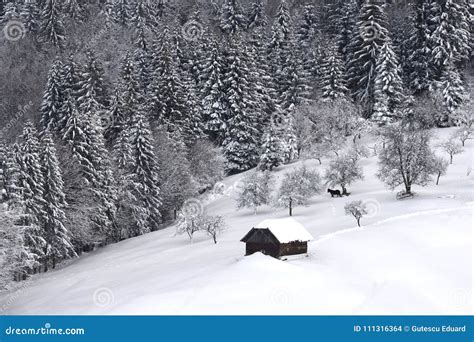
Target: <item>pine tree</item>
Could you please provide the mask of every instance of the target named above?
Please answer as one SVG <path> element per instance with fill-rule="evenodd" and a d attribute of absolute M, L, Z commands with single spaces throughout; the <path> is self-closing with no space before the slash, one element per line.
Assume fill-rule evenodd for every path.
<path fill-rule="evenodd" d="M 348 91 L 345 85 L 344 74 L 344 65 L 341 57 L 336 47 L 333 47 L 327 50 L 321 66 L 321 80 L 322 96 L 324 100 L 331 101 L 347 97 Z"/>
<path fill-rule="evenodd" d="M 205 128 L 206 132 L 212 140 L 221 143 L 224 138 L 226 127 L 226 118 L 224 115 L 226 111 L 226 99 L 224 77 L 225 62 L 220 52 L 218 43 L 215 40 L 211 42 L 211 48 L 208 54 L 202 64 L 202 71 L 200 78 L 202 84 L 201 91 L 203 114 L 203 119 L 205 123 Z"/>
<path fill-rule="evenodd" d="M 18 149 L 14 146 L 10 146 L 0 143 L 0 201 L 6 202 L 9 209 L 18 208 L 21 203 L 21 192 L 19 186 L 19 181 L 20 171 L 15 152 Z"/>
<path fill-rule="evenodd" d="M 115 208 L 116 194 L 110 168 L 108 155 L 103 138 L 103 132 L 99 129 L 99 125 L 96 119 L 88 117 L 86 113 L 80 113 L 73 102 L 69 102 L 68 107 L 68 120 L 65 126 L 65 132 L 63 135 L 63 141 L 68 145 L 75 160 L 79 166 L 84 188 L 90 190 L 97 206 L 93 216 L 97 238 L 100 241 L 117 239 L 117 232 L 115 212 Z"/>
<path fill-rule="evenodd" d="M 433 61 L 437 68 L 439 75 L 444 71 L 444 67 L 452 63 L 457 66 L 462 65 L 468 61 L 470 57 L 470 49 L 469 45 L 470 39 L 470 33 L 469 22 L 470 16 L 466 0 L 445 0 L 439 4 L 440 8 L 438 15 L 433 18 L 436 28 L 432 35 L 433 47 L 431 52 Z"/>
<path fill-rule="evenodd" d="M 271 171 L 283 163 L 284 159 L 281 141 L 272 127 L 271 126 L 264 135 L 262 145 L 262 151 L 260 156 L 259 167 L 262 170 L 267 170 Z"/>
<path fill-rule="evenodd" d="M 223 32 L 230 34 L 234 34 L 242 30 L 246 27 L 245 16 L 241 13 L 243 12 L 241 6 L 238 2 L 238 0 L 225 0 L 222 10 L 222 13 L 220 19 L 220 27 Z"/>
<path fill-rule="evenodd" d="M 338 48 L 338 52 L 341 54 L 344 65 L 344 69 L 347 69 L 348 63 L 351 59 L 352 52 L 350 46 L 356 29 L 357 19 L 359 11 L 359 6 L 357 0 L 350 0 L 346 1 L 343 1 L 343 4 L 339 6 L 335 6 L 340 9 L 340 13 L 335 20 L 335 26 L 337 34 L 336 39 Z"/>
<path fill-rule="evenodd" d="M 147 121 L 142 113 L 139 111 L 134 114 L 130 133 L 131 155 L 129 167 L 127 177 L 130 181 L 129 186 L 130 191 L 135 201 L 132 208 L 136 224 L 135 228 L 131 235 L 134 236 L 143 234 L 158 229 L 161 222 L 161 216 L 159 208 L 161 207 L 160 190 L 158 183 L 158 165 L 153 150 L 153 139 Z"/>
<path fill-rule="evenodd" d="M 301 64 L 296 53 L 295 53 L 293 48 L 289 48 L 292 49 L 282 54 L 287 58 L 280 64 L 281 70 L 276 77 L 277 85 L 277 91 L 278 103 L 283 110 L 289 110 L 294 107 L 302 104 L 308 101 L 311 89 L 308 74 Z"/>
<path fill-rule="evenodd" d="M 101 64 L 97 59 L 94 52 L 91 50 L 86 51 L 86 62 L 80 73 L 79 80 L 77 85 L 78 89 L 78 98 L 77 98 L 79 110 L 85 113 L 90 117 L 98 111 L 107 107 L 108 103 L 108 97 L 107 88 L 105 80 L 105 73 Z"/>
<path fill-rule="evenodd" d="M 30 33 L 36 34 L 38 30 L 39 26 L 39 22 L 40 16 L 39 6 L 37 0 L 25 0 L 25 1 L 21 9 L 20 15 L 27 31 Z"/>
<path fill-rule="evenodd" d="M 51 259 L 54 268 L 57 260 L 66 259 L 75 255 L 71 240 L 71 235 L 64 226 L 65 216 L 64 209 L 66 206 L 63 181 L 55 146 L 51 134 L 47 131 L 43 133 L 42 143 L 41 158 L 42 173 L 44 180 L 44 185 L 43 198 L 45 202 L 44 232 L 47 245 L 46 257 Z"/>
<path fill-rule="evenodd" d="M 387 123 L 394 117 L 396 109 L 399 107 L 403 100 L 403 86 L 401 78 L 401 70 L 399 66 L 397 57 L 391 46 L 391 42 L 388 38 L 382 47 L 377 59 L 376 68 L 376 74 L 374 82 L 374 112 L 372 117 L 376 122 L 383 123 Z"/>
<path fill-rule="evenodd" d="M 314 40 L 316 35 L 318 31 L 318 18 L 315 7 L 312 5 L 306 5 L 303 9 L 301 18 L 299 21 L 298 29 L 296 35 L 298 43 L 306 50 L 308 50 Z"/>
<path fill-rule="evenodd" d="M 288 5 L 286 0 L 281 0 L 272 28 L 272 36 L 270 44 L 270 50 L 281 48 L 288 43 L 292 24 L 291 17 Z"/>
<path fill-rule="evenodd" d="M 388 35 L 387 25 L 387 18 L 380 0 L 365 0 L 361 8 L 350 47 L 348 67 L 348 85 L 355 99 L 364 106 L 365 117 L 370 117 L 373 111 L 374 97 L 374 83 L 376 74 L 375 70 L 376 66 L 376 60 L 380 50 L 386 40 Z"/>
<path fill-rule="evenodd" d="M 38 138 L 38 133 L 34 126 L 31 122 L 27 122 L 24 127 L 20 149 L 17 161 L 20 167 L 20 186 L 23 198 L 27 211 L 31 216 L 32 223 L 42 223 L 44 216 L 44 202 L 43 198 L 44 188 L 44 179 L 41 171 L 40 156 L 40 146 Z"/>
<path fill-rule="evenodd" d="M 224 154 L 227 160 L 226 170 L 230 173 L 244 171 L 255 166 L 258 161 L 258 150 L 260 133 L 257 125 L 258 120 L 256 107 L 252 97 L 253 92 L 252 85 L 253 80 L 256 75 L 249 68 L 249 62 L 246 58 L 246 48 L 237 41 L 235 39 L 230 46 L 227 58 L 228 68 L 225 76 L 226 92 L 226 96 L 228 104 L 228 113 L 226 137 L 223 143 Z"/>
<path fill-rule="evenodd" d="M 449 65 L 444 67 L 440 80 L 438 83 L 438 88 L 441 92 L 443 103 L 447 111 L 446 115 L 441 115 L 443 116 L 437 118 L 437 123 L 440 125 L 447 125 L 452 124 L 453 115 L 455 112 L 465 100 L 466 94 L 461 76 L 457 68 L 452 65 Z"/>
<path fill-rule="evenodd" d="M 40 42 L 45 43 L 49 43 L 56 47 L 63 48 L 65 44 L 66 34 L 64 26 L 61 15 L 62 15 L 61 11 L 60 4 L 57 0 L 45 0 L 42 10 L 40 14 L 40 21 L 39 34 L 38 38 Z"/>
<path fill-rule="evenodd" d="M 411 34 L 408 43 L 408 47 L 409 51 L 407 64 L 408 84 L 415 93 L 418 94 L 428 91 L 433 75 L 435 68 L 433 64 L 431 56 L 433 25 L 431 25 L 432 19 L 432 11 L 431 0 L 417 0 L 415 4 L 415 11 L 412 19 L 413 25 Z"/>
<path fill-rule="evenodd" d="M 45 217 L 45 202 L 43 197 L 44 193 L 44 179 L 41 170 L 40 158 L 39 154 L 40 148 L 38 137 L 38 133 L 31 122 L 26 122 L 21 140 L 21 144 L 16 152 L 16 161 L 19 166 L 19 172 L 18 185 L 21 195 L 20 201 L 25 210 L 25 215 L 23 218 L 24 225 L 28 227 L 25 232 L 24 239 L 24 244 L 30 251 L 35 262 L 35 268 L 40 263 L 45 261 L 46 244 L 44 231 L 42 227 Z"/>
<path fill-rule="evenodd" d="M 115 0 L 114 3 L 113 15 L 114 19 L 115 22 L 127 28 L 130 24 L 130 20 L 132 16 L 132 8 L 131 1 L 129 0 Z"/>
<path fill-rule="evenodd" d="M 65 2 L 62 7 L 62 12 L 67 15 L 71 19 L 73 23 L 83 23 L 86 18 L 86 14 L 85 10 L 81 4 L 78 0 L 65 0 Z"/>
<path fill-rule="evenodd" d="M 249 18 L 247 22 L 247 28 L 249 29 L 253 29 L 261 27 L 266 27 L 268 23 L 268 20 L 265 11 L 265 5 L 263 1 L 264 0 L 254 0 L 251 5 Z"/>
<path fill-rule="evenodd" d="M 5 5 L 4 12 L 2 19 L 2 24 L 5 24 L 13 20 L 18 20 L 18 19 L 20 15 L 19 11 L 18 4 L 12 1 L 11 2 L 7 2 Z"/>
<path fill-rule="evenodd" d="M 43 128 L 53 131 L 58 130 L 63 119 L 63 115 L 62 111 L 65 99 L 64 78 L 63 80 L 64 70 L 63 63 L 58 59 L 56 59 L 49 70 L 46 88 L 44 93 L 41 108 L 41 124 Z"/>
<path fill-rule="evenodd" d="M 154 71 L 154 78 L 150 85 L 149 96 L 150 100 L 149 105 L 149 111 L 152 117 L 152 123 L 155 125 L 165 125 L 169 131 L 178 131 L 186 116 L 185 89 L 183 82 L 180 76 L 180 72 L 176 56 L 176 51 L 172 49 L 172 46 L 168 32 L 164 32 L 160 49 L 154 59 L 155 70 Z"/>

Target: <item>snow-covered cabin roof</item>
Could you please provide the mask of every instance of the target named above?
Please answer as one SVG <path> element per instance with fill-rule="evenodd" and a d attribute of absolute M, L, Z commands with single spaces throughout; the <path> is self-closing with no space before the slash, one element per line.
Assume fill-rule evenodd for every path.
<path fill-rule="evenodd" d="M 263 221 L 254 227 L 254 229 L 268 229 L 275 237 L 280 243 L 287 243 L 295 241 L 307 242 L 313 239 L 312 235 L 304 228 L 304 226 L 292 218 L 286 218 L 282 219 L 268 219 Z"/>

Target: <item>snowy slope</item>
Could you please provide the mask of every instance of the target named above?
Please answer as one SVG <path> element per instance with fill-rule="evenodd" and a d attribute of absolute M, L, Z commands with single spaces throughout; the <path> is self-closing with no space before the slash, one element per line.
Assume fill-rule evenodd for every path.
<path fill-rule="evenodd" d="M 7 314 L 467 314 L 472 313 L 472 220 L 474 197 L 473 174 L 466 175 L 472 166 L 473 141 L 468 141 L 465 152 L 457 156 L 439 186 L 415 187 L 417 195 L 414 199 L 399 201 L 374 175 L 377 168 L 377 157 L 362 160 L 366 179 L 349 188 L 353 195 L 343 198 L 332 198 L 325 192 L 313 199 L 310 206 L 295 208 L 293 217 L 304 225 L 315 239 L 309 246 L 310 256 L 285 262 L 258 254 L 244 258 L 244 244 L 239 241 L 250 228 L 265 219 L 287 217 L 287 210 L 261 207 L 256 216 L 250 210 L 235 211 L 235 187 L 242 175 L 231 176 L 224 181 L 224 194 L 215 194 L 203 199 L 207 213 L 224 215 L 229 228 L 220 237 L 217 246 L 205 235 L 197 235 L 192 244 L 184 236 L 176 236 L 173 227 L 106 247 L 74 261 L 58 270 L 33 277 L 30 281 L 19 284 L 16 290 L 0 295 L 0 310 Z M 354 200 L 370 201 L 371 217 L 362 219 L 363 228 L 355 228 L 355 219 L 344 215 L 344 203 Z M 278 168 L 275 172 L 278 179 L 299 163 Z M 321 167 L 317 161 L 308 161 L 306 165 L 316 167 L 322 173 L 327 163 L 324 159 Z M 452 131 L 448 129 L 435 131 L 444 140 Z"/>

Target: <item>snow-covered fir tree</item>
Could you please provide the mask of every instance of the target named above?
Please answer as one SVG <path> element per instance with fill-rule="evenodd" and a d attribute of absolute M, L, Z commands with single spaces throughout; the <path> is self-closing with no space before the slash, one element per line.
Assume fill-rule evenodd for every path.
<path fill-rule="evenodd" d="M 381 124 L 389 123 L 394 118 L 395 112 L 399 107 L 403 99 L 403 83 L 401 77 L 401 71 L 396 54 L 392 48 L 390 39 L 386 40 L 379 53 L 376 64 L 376 74 L 374 82 L 374 109 L 372 117 L 373 120 Z"/>
<path fill-rule="evenodd" d="M 207 133 L 211 139 L 219 143 L 223 141 L 226 129 L 226 121 L 227 117 L 225 115 L 227 107 L 224 80 L 224 73 L 225 63 L 217 42 L 212 40 L 210 49 L 202 64 L 200 79 L 202 84 L 201 93 L 203 113 L 203 117 L 205 124 L 205 128 Z"/>
<path fill-rule="evenodd" d="M 135 225 L 130 228 L 130 236 L 136 236 L 158 229 L 162 219 L 160 211 L 161 203 L 160 189 L 158 182 L 158 164 L 153 149 L 153 138 L 147 121 L 141 111 L 137 111 L 134 115 L 128 128 L 130 131 L 129 135 L 130 153 L 129 161 L 126 167 L 126 177 L 128 181 L 126 185 L 132 200 L 131 204 Z"/>
<path fill-rule="evenodd" d="M 46 253 L 46 258 L 50 259 L 54 268 L 57 261 L 67 259 L 75 255 L 71 240 L 71 233 L 64 227 L 64 222 L 66 218 L 64 210 L 66 205 L 63 180 L 55 146 L 51 133 L 44 131 L 41 144 L 41 169 L 44 181 L 43 189 L 43 197 L 45 204 L 44 213 L 44 237 L 47 244 Z"/>
<path fill-rule="evenodd" d="M 443 71 L 437 86 L 441 94 L 442 100 L 446 111 L 445 115 L 437 118 L 437 123 L 441 125 L 449 125 L 453 124 L 453 117 L 455 112 L 461 105 L 465 101 L 467 96 L 461 76 L 457 68 L 452 65 L 443 66 Z"/>
<path fill-rule="evenodd" d="M 56 47 L 61 48 L 65 47 L 66 33 L 63 21 L 60 2 L 57 0 L 45 0 L 42 9 L 40 13 L 40 23 L 38 37 L 39 41 L 43 43 L 49 43 Z"/>
<path fill-rule="evenodd" d="M 36 34 L 38 30 L 39 26 L 40 11 L 38 1 L 36 0 L 26 0 L 21 8 L 20 15 L 23 23 L 24 23 L 26 30 L 30 33 Z"/>
<path fill-rule="evenodd" d="M 264 27 L 268 24 L 268 20 L 267 16 L 265 12 L 265 5 L 263 0 L 253 0 L 250 6 L 249 13 L 249 17 L 247 21 L 247 28 L 250 29 L 254 29 L 260 27 Z"/>
<path fill-rule="evenodd" d="M 433 24 L 432 26 L 433 14 L 431 0 L 417 0 L 415 4 L 415 9 L 412 20 L 413 24 L 412 30 L 408 44 L 410 52 L 408 58 L 408 80 L 410 86 L 417 94 L 428 90 L 430 85 L 435 68 L 431 54 L 432 43 Z"/>
<path fill-rule="evenodd" d="M 271 201 L 271 195 L 275 181 L 273 175 L 268 171 L 262 172 L 254 171 L 249 173 L 242 179 L 239 190 L 240 191 L 237 203 L 237 208 L 251 208 L 254 212 L 256 214 L 259 207 L 263 205 L 269 205 Z"/>
<path fill-rule="evenodd" d="M 223 32 L 230 34 L 234 34 L 239 31 L 244 30 L 247 25 L 246 20 L 241 5 L 238 0 L 225 0 L 221 12 L 220 22 L 220 26 Z"/>
<path fill-rule="evenodd" d="M 431 37 L 433 45 L 431 51 L 433 62 L 437 68 L 438 76 L 444 72 L 444 67 L 450 64 L 458 66 L 468 61 L 470 57 L 470 29 L 469 24 L 470 14 L 466 0 L 446 0 L 439 3 L 439 11 L 436 16 L 432 19 L 436 27 Z"/>
<path fill-rule="evenodd" d="M 63 63 L 58 59 L 56 59 L 51 66 L 48 75 L 46 87 L 43 96 L 41 107 L 41 124 L 43 128 L 53 131 L 59 129 L 60 125 L 63 121 L 63 114 L 62 112 L 65 99 L 64 76 Z"/>
<path fill-rule="evenodd" d="M 18 20 L 20 16 L 20 12 L 18 4 L 14 1 L 10 1 L 5 4 L 4 13 L 2 17 L 2 24 L 5 24 L 13 20 Z"/>
<path fill-rule="evenodd" d="M 86 14 L 85 9 L 84 9 L 82 4 L 77 0 L 65 0 L 62 6 L 62 11 L 65 15 L 69 16 L 74 24 L 78 24 L 83 22 L 85 20 Z"/>
<path fill-rule="evenodd" d="M 264 134 L 262 142 L 262 147 L 260 156 L 259 167 L 262 170 L 267 170 L 272 171 L 276 167 L 280 166 L 284 161 L 284 153 L 282 143 L 275 130 L 270 126 L 265 134 Z"/>
<path fill-rule="evenodd" d="M 153 78 L 149 88 L 149 103 L 148 107 L 152 118 L 152 126 L 166 125 L 168 130 L 172 131 L 179 130 L 186 116 L 187 107 L 185 100 L 185 89 L 183 81 L 180 77 L 179 67 L 176 56 L 176 52 L 173 48 L 170 32 L 166 29 L 162 36 L 159 49 L 153 57 Z"/>
<path fill-rule="evenodd" d="M 130 22 L 130 18 L 132 17 L 133 10 L 131 0 L 116 0 L 115 2 L 114 0 L 113 15 L 114 21 L 119 24 L 125 27 L 129 26 Z"/>
<path fill-rule="evenodd" d="M 348 78 L 348 86 L 356 100 L 363 105 L 366 118 L 371 116 L 373 111 L 374 99 L 374 85 L 376 73 L 376 61 L 382 46 L 386 40 L 388 35 L 388 28 L 387 18 L 383 6 L 383 1 L 379 0 L 365 0 L 360 9 L 356 25 L 353 32 L 352 40 L 349 47 L 349 59 L 347 68 Z"/>
<path fill-rule="evenodd" d="M 92 117 L 98 113 L 96 112 L 108 106 L 108 96 L 104 70 L 101 64 L 96 57 L 93 50 L 88 50 L 86 53 L 86 60 L 85 65 L 81 68 L 79 76 L 78 91 L 77 97 L 78 109 L 90 117 Z"/>
<path fill-rule="evenodd" d="M 256 76 L 255 72 L 249 68 L 250 62 L 248 59 L 248 48 L 243 46 L 241 42 L 237 40 L 232 40 L 227 57 L 228 68 L 225 74 L 226 96 L 228 107 L 228 118 L 226 122 L 226 133 L 223 145 L 224 154 L 227 160 L 226 168 L 228 172 L 235 172 L 244 171 L 257 165 L 258 160 L 258 153 L 260 133 L 257 124 L 257 112 L 253 96 L 253 82 Z"/>
<path fill-rule="evenodd" d="M 348 90 L 345 85 L 344 74 L 344 64 L 337 48 L 334 46 L 326 51 L 321 68 L 321 86 L 323 99 L 330 101 L 342 98 L 346 98 L 348 94 Z"/>

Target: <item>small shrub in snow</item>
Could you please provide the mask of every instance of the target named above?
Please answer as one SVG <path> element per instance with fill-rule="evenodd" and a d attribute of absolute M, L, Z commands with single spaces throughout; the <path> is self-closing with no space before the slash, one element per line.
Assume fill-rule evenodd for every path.
<path fill-rule="evenodd" d="M 444 158 L 436 156 L 433 160 L 433 166 L 434 170 L 436 173 L 436 186 L 437 184 L 438 186 L 440 177 L 446 174 L 449 163 L 449 161 Z"/>
<path fill-rule="evenodd" d="M 202 216 L 190 216 L 180 215 L 180 216 L 177 223 L 176 230 L 177 234 L 179 235 L 183 234 L 187 234 L 191 242 L 193 239 L 194 233 L 200 230 L 202 226 L 201 222 L 202 220 Z"/>
<path fill-rule="evenodd" d="M 255 215 L 259 206 L 269 204 L 271 194 L 274 184 L 274 176 L 269 172 L 255 172 L 255 171 L 246 175 L 243 179 L 240 185 L 240 192 L 237 201 L 237 208 L 253 208 Z"/>
<path fill-rule="evenodd" d="M 463 127 L 456 131 L 452 138 L 454 138 L 458 139 L 461 143 L 463 148 L 465 145 L 466 141 L 472 138 L 473 131 L 472 130 L 472 129 L 465 127 Z"/>
<path fill-rule="evenodd" d="M 278 192 L 275 206 L 287 208 L 289 209 L 289 216 L 292 216 L 294 207 L 308 204 L 309 199 L 321 191 L 321 179 L 319 175 L 316 171 L 308 170 L 304 165 L 286 174 Z"/>
<path fill-rule="evenodd" d="M 178 235 L 187 234 L 191 242 L 195 233 L 199 231 L 205 231 L 208 235 L 212 237 L 215 243 L 217 243 L 217 237 L 226 227 L 223 217 L 219 216 L 210 216 L 203 213 L 198 213 L 194 215 L 190 215 L 185 213 L 181 213 L 177 225 L 177 229 L 176 231 Z"/>
<path fill-rule="evenodd" d="M 452 164 L 454 155 L 459 154 L 463 151 L 463 148 L 461 144 L 456 141 L 452 136 L 449 140 L 439 145 L 450 157 L 450 164 Z"/>
<path fill-rule="evenodd" d="M 354 158 L 350 154 L 346 154 L 335 158 L 331 161 L 329 167 L 326 171 L 325 178 L 330 186 L 340 186 L 342 190 L 342 195 L 348 195 L 347 187 L 356 181 L 364 178 L 362 169 L 358 163 L 358 158 Z"/>
<path fill-rule="evenodd" d="M 346 204 L 344 208 L 345 210 L 346 215 L 352 215 L 356 220 L 359 227 L 361 226 L 360 221 L 362 217 L 368 214 L 367 206 L 365 205 L 363 201 L 354 201 Z"/>
<path fill-rule="evenodd" d="M 207 234 L 212 237 L 215 244 L 217 244 L 217 237 L 222 231 L 226 229 L 226 225 L 224 220 L 222 216 L 205 216 L 202 221 L 203 227 Z"/>

